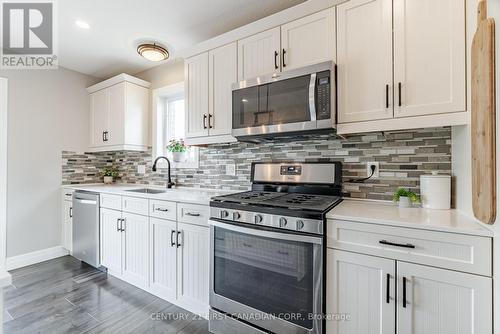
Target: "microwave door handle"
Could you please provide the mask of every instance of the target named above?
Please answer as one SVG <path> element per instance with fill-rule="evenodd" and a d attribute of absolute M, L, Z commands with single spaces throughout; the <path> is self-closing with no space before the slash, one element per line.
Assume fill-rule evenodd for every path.
<path fill-rule="evenodd" d="M 317 77 L 316 73 L 312 73 L 310 78 L 309 91 L 309 109 L 311 121 L 316 121 L 316 77 Z"/>

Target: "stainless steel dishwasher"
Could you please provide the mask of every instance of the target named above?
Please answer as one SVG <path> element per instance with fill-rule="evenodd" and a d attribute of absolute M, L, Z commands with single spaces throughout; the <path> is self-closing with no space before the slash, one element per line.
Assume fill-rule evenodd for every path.
<path fill-rule="evenodd" d="M 99 198 L 99 194 L 85 191 L 75 191 L 73 198 L 73 226 L 72 230 L 73 238 L 73 256 L 82 261 L 97 268 L 100 266 L 100 221 Z"/>

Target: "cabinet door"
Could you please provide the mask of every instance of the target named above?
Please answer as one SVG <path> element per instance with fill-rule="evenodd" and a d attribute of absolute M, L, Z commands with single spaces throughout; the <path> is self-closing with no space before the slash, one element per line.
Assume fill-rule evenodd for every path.
<path fill-rule="evenodd" d="M 209 51 L 209 56 L 209 135 L 226 135 L 231 134 L 232 126 L 232 84 L 237 81 L 237 42 Z"/>
<path fill-rule="evenodd" d="M 351 319 L 343 320 L 328 320 L 326 326 L 326 332 L 332 334 L 386 334 L 395 332 L 395 312 L 396 306 L 395 293 L 396 289 L 395 284 L 395 261 L 387 259 L 336 250 L 327 249 L 327 269 L 326 314 L 342 314 L 349 315 Z"/>
<path fill-rule="evenodd" d="M 63 218 L 62 235 L 62 239 L 63 247 L 65 247 L 71 254 L 72 250 L 72 202 L 70 201 L 63 201 Z"/>
<path fill-rule="evenodd" d="M 124 145 L 124 119 L 126 104 L 126 81 L 107 88 L 109 91 L 109 106 L 108 121 L 107 119 L 108 126 L 106 130 L 108 132 L 106 145 Z M 140 123 L 135 125 L 140 126 Z"/>
<path fill-rule="evenodd" d="M 102 146 L 107 145 L 107 142 L 105 141 L 104 132 L 107 131 L 108 124 L 109 106 L 109 91 L 106 89 L 104 89 L 90 94 L 90 147 L 98 147 Z"/>
<path fill-rule="evenodd" d="M 335 60 L 335 8 L 330 8 L 325 10 L 291 22 L 281 26 L 282 62 L 282 69 L 283 71 L 327 61 L 331 61 Z"/>
<path fill-rule="evenodd" d="M 400 117 L 462 111 L 466 110 L 466 86 L 465 10 L 465 0 L 394 0 L 394 75 L 395 97 L 395 116 Z"/>
<path fill-rule="evenodd" d="M 178 291 L 177 298 L 181 306 L 186 308 L 195 313 L 207 314 L 208 310 L 209 284 L 209 239 L 210 237 L 209 228 L 200 226 L 182 223 L 178 223 L 179 241 L 179 245 L 177 256 L 178 269 L 177 270 Z"/>
<path fill-rule="evenodd" d="M 124 244 L 123 251 L 123 278 L 128 282 L 145 289 L 148 285 L 149 279 L 149 262 L 148 258 L 149 254 L 149 219 L 148 217 L 135 214 L 123 213 L 123 223 L 122 227 L 123 231 L 123 240 Z"/>
<path fill-rule="evenodd" d="M 339 123 L 343 123 L 393 118 L 392 41 L 392 0 L 352 0 L 337 6 L 337 33 L 338 107 L 338 117 Z"/>
<path fill-rule="evenodd" d="M 280 27 L 271 29 L 238 41 L 238 81 L 239 81 L 275 72 L 279 72 L 281 64 L 280 35 Z"/>
<path fill-rule="evenodd" d="M 176 222 L 162 219 L 150 218 L 150 238 L 151 242 L 150 247 L 150 288 L 152 292 L 169 301 L 175 301 L 177 288 L 176 280 L 177 268 L 177 247 L 175 241 L 177 229 Z"/>
<path fill-rule="evenodd" d="M 486 277 L 402 262 L 398 262 L 397 266 L 398 278 L 398 305 L 397 312 L 398 316 L 397 323 L 398 333 L 411 334 L 427 334 L 431 333 L 450 334 L 492 333 L 492 280 Z M 406 286 L 405 291 L 403 279 L 405 279 Z"/>
<path fill-rule="evenodd" d="M 186 137 L 190 138 L 195 137 L 202 137 L 208 135 L 208 108 L 209 104 L 208 97 L 208 82 L 208 52 L 186 59 L 185 64 L 185 86 L 186 116 L 186 125 L 187 123 Z"/>
<path fill-rule="evenodd" d="M 118 211 L 101 208 L 101 219 L 100 223 L 101 233 L 101 264 L 106 267 L 107 267 L 110 274 L 121 277 L 122 273 L 122 234 L 120 230 L 120 226 L 121 212 Z"/>

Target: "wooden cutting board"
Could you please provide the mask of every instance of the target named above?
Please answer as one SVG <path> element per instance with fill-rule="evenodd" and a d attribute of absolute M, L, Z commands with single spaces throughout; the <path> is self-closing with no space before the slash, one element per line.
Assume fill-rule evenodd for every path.
<path fill-rule="evenodd" d="M 478 7 L 478 22 L 472 45 L 471 65 L 472 75 L 472 102 L 471 127 L 472 145 L 471 149 L 472 155 L 472 196 L 474 216 L 485 224 L 493 224 L 496 218 L 496 135 L 495 112 L 495 26 L 493 18 L 487 18 L 487 1 L 480 1 Z"/>

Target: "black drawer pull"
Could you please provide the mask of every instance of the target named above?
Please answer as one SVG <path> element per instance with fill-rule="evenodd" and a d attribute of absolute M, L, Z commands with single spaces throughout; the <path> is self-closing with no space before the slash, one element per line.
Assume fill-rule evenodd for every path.
<path fill-rule="evenodd" d="M 201 215 L 199 213 L 195 213 L 187 212 L 185 215 L 187 216 L 198 217 Z"/>
<path fill-rule="evenodd" d="M 288 256 L 289 254 L 289 253 L 285 251 L 281 251 L 279 250 L 276 252 L 281 255 L 285 255 Z"/>
<path fill-rule="evenodd" d="M 254 247 L 253 246 L 249 244 L 245 243 L 243 243 L 243 246 L 250 248 Z"/>
<path fill-rule="evenodd" d="M 386 245 L 399 247 L 408 248 L 414 249 L 415 247 L 414 245 L 410 244 L 403 244 L 395 243 L 384 240 L 380 240 L 379 243 L 380 244 Z"/>
<path fill-rule="evenodd" d="M 170 211 L 168 209 L 164 208 L 156 208 L 156 211 L 165 212 Z"/>

